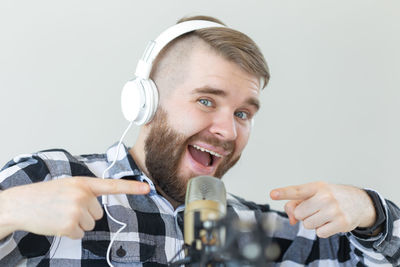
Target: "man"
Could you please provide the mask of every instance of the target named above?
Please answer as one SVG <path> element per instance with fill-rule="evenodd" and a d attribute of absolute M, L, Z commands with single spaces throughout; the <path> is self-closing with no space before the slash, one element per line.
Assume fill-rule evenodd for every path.
<path fill-rule="evenodd" d="M 250 135 L 252 120 L 260 106 L 259 99 L 260 91 L 270 77 L 266 63 L 255 43 L 242 33 L 228 28 L 217 27 L 200 29 L 178 37 L 162 50 L 154 63 L 150 76 L 157 86 L 159 94 L 159 104 L 155 117 L 141 128 L 138 139 L 132 148 L 113 146 L 104 154 L 73 156 L 65 150 L 49 150 L 14 158 L 1 170 L 0 178 L 0 265 L 9 266 L 20 264 L 47 266 L 105 266 L 108 254 L 112 265 L 165 266 L 181 249 L 183 244 L 182 215 L 186 186 L 189 179 L 201 175 L 221 177 L 238 161 Z M 256 205 L 232 195 L 228 196 L 228 212 L 242 218 L 248 217 L 257 218 L 261 214 L 268 214 L 271 222 L 280 226 L 273 234 L 273 238 L 280 247 L 281 255 L 275 260 L 275 264 L 366 266 L 391 264 L 398 265 L 400 256 L 400 211 L 394 204 L 381 198 L 376 192 L 363 190 L 355 187 L 318 182 L 282 188 L 271 191 L 271 198 L 289 200 L 285 208 L 287 215 L 269 210 L 267 206 Z M 108 195 L 107 208 L 114 219 L 104 214 L 99 201 L 101 195 Z M 115 220 L 128 224 L 117 236 L 120 226 Z M 120 152 L 115 164 L 108 171 L 117 150 Z M 217 21 L 208 17 L 193 17 L 184 20 L 199 19 Z M 101 177 L 104 170 L 110 179 L 103 180 L 92 177 Z"/>

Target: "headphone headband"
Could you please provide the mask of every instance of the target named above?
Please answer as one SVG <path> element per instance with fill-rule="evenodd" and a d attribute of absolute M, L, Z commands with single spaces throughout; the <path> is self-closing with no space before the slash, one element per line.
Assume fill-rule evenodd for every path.
<path fill-rule="evenodd" d="M 141 125 L 148 123 L 152 118 L 157 110 L 158 102 L 158 91 L 156 85 L 150 78 L 150 74 L 154 60 L 162 49 L 170 42 L 176 38 L 186 33 L 200 29 L 214 27 L 225 27 L 224 25 L 210 21 L 200 20 L 190 20 L 174 25 L 163 32 L 153 41 L 149 43 L 142 57 L 138 62 L 135 73 L 136 77 L 135 79 L 126 83 L 121 94 L 121 108 L 125 118 L 129 121 Z"/>
<path fill-rule="evenodd" d="M 160 34 L 156 39 L 149 42 L 142 57 L 139 61 L 136 68 L 135 74 L 136 76 L 144 79 L 148 79 L 152 68 L 153 63 L 155 59 L 161 50 L 169 43 L 176 38 L 186 33 L 200 29 L 214 27 L 226 27 L 223 25 L 215 22 L 203 20 L 192 20 L 188 21 L 185 21 L 172 26 Z"/>

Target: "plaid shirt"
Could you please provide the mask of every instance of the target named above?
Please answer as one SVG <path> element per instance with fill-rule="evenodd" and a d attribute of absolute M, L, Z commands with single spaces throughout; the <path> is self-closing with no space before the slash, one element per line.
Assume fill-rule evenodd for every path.
<path fill-rule="evenodd" d="M 255 219 L 262 215 L 267 217 L 271 225 L 278 225 L 271 234 L 274 242 L 279 245 L 281 254 L 271 266 L 398 266 L 400 262 L 400 210 L 391 202 L 381 198 L 387 217 L 384 231 L 377 236 L 362 240 L 351 233 L 338 234 L 325 239 L 317 238 L 315 231 L 303 228 L 301 223 L 291 226 L 286 215 L 281 212 L 270 210 L 268 205 L 258 205 L 228 194 L 228 212 L 241 219 Z M 122 179 L 145 181 L 150 184 L 151 190 L 148 195 L 109 195 L 109 211 L 118 220 L 128 224 L 124 231 L 118 235 L 112 247 L 110 257 L 114 266 L 165 266 L 181 250 L 183 243 L 183 205 L 174 210 L 167 200 L 157 193 L 153 184 L 138 168 L 125 147 L 121 146 L 118 160 L 105 176 L 115 179 Z M 0 241 L 0 266 L 107 266 L 105 254 L 111 238 L 109 237 L 121 227 L 105 216 L 98 220 L 93 230 L 86 232 L 83 239 L 73 240 L 66 237 L 43 236 L 21 231 L 17 231 Z M 15 186 L 37 182 L 67 178 L 73 176 L 84 176 L 101 177 L 103 171 L 111 164 L 117 146 L 113 145 L 105 154 L 97 154 L 74 156 L 64 150 L 59 149 L 43 151 L 38 153 L 18 156 L 8 163 L 0 172 L 0 191 Z"/>

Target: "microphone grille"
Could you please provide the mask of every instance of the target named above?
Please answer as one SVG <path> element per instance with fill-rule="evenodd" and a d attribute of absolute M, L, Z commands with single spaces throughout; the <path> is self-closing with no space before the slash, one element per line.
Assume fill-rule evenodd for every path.
<path fill-rule="evenodd" d="M 212 200 L 220 203 L 226 206 L 226 192 L 224 184 L 220 179 L 214 177 L 208 176 L 199 176 L 189 180 L 186 195 L 186 199 L 185 203 L 190 203 L 197 200 Z"/>

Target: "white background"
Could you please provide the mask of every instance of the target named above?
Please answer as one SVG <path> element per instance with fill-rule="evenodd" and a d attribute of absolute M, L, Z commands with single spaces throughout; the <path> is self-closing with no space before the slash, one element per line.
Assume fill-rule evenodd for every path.
<path fill-rule="evenodd" d="M 252 136 L 240 163 L 223 178 L 229 191 L 260 203 L 271 203 L 269 192 L 272 188 L 318 180 L 374 188 L 400 205 L 399 185 L 400 175 L 400 1 L 377 1 L 333 1 L 308 0 L 244 1 L 235 0 L 203 1 L 135 1 L 131 0 L 117 1 L 15 1 L 1 0 L 0 5 L 0 107 L 1 139 L 0 165 L 4 164 L 15 155 L 51 148 L 65 148 L 74 154 L 101 153 L 118 139 L 127 125 L 120 111 L 120 91 L 125 82 L 133 77 L 135 66 L 147 43 L 182 16 L 202 14 L 216 16 L 232 27 L 246 33 L 258 43 L 270 66 L 272 77 L 270 84 L 262 94 L 262 108 L 257 116 Z M 133 145 L 138 129 L 134 128 L 129 134 L 125 144 Z M 284 203 L 272 203 L 273 207 L 280 208 Z"/>

